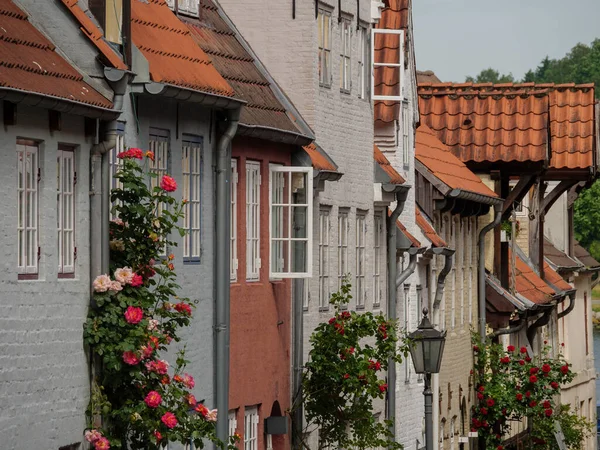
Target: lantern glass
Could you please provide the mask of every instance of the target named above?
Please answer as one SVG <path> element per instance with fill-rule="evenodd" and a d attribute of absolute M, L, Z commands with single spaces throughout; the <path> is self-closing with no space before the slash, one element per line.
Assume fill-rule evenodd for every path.
<path fill-rule="evenodd" d="M 416 331 L 410 334 L 411 343 L 410 344 L 410 351 L 416 373 L 421 374 L 430 373 L 439 373 L 444 350 L 446 333 L 435 330 L 429 321 L 424 310 L 425 315 L 421 323 Z"/>

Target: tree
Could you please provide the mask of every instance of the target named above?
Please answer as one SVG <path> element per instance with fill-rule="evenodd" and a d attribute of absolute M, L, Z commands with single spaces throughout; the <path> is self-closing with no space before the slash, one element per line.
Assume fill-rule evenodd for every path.
<path fill-rule="evenodd" d="M 581 192 L 577 200 L 574 205 L 574 221 L 575 237 L 586 250 L 587 248 L 595 259 L 600 259 L 600 229 L 598 225 L 600 222 L 600 188 L 600 182 L 596 181 L 591 187 Z"/>
<path fill-rule="evenodd" d="M 467 82 L 480 83 L 511 83 L 515 81 L 512 73 L 506 74 L 501 74 L 496 70 L 491 67 L 483 70 L 475 77 L 468 76 L 466 79 Z"/>

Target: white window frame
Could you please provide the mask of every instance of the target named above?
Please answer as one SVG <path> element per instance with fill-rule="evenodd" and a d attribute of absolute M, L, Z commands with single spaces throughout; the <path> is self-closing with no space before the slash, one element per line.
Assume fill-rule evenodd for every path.
<path fill-rule="evenodd" d="M 340 289 L 344 278 L 348 273 L 348 246 L 349 224 L 349 210 L 338 211 L 338 289 Z"/>
<path fill-rule="evenodd" d="M 358 97 L 365 100 L 368 96 L 367 82 L 369 74 L 368 68 L 369 64 L 369 54 L 368 31 L 367 26 L 359 25 L 357 36 L 358 40 L 357 52 L 357 64 L 358 86 Z"/>
<path fill-rule="evenodd" d="M 17 217 L 17 258 L 18 274 L 24 278 L 31 276 L 36 276 L 39 272 L 39 259 L 40 255 L 39 238 L 39 179 L 40 175 L 39 154 L 39 146 L 36 142 L 25 140 L 17 140 L 17 191 L 18 195 L 17 202 L 18 206 Z M 27 162 L 31 167 L 28 181 Z M 26 211 L 30 212 L 28 217 Z"/>
<path fill-rule="evenodd" d="M 346 93 L 350 93 L 352 86 L 351 74 L 352 36 L 352 24 L 350 19 L 342 17 L 340 23 L 340 36 L 341 40 L 340 44 L 340 90 Z"/>
<path fill-rule="evenodd" d="M 410 166 L 410 140 L 409 133 L 410 129 L 408 109 L 408 101 L 403 99 L 401 109 L 402 131 L 403 160 L 404 169 L 408 169 Z"/>
<path fill-rule="evenodd" d="M 330 262 L 329 258 L 330 252 L 330 235 L 331 225 L 330 221 L 331 215 L 331 208 L 321 208 L 319 211 L 319 241 L 318 245 L 319 251 L 318 259 L 319 294 L 319 309 L 328 308 L 330 293 Z"/>
<path fill-rule="evenodd" d="M 450 325 L 453 330 L 456 326 L 456 269 L 452 267 L 451 280 L 451 323 Z"/>
<path fill-rule="evenodd" d="M 199 16 L 199 4 L 198 0 L 166 0 L 167 4 L 171 10 L 175 11 L 175 10 L 179 13 L 190 15 L 197 17 Z M 175 7 L 177 3 L 177 9 Z"/>
<path fill-rule="evenodd" d="M 155 161 L 149 160 L 149 170 L 158 176 L 150 176 L 150 188 L 153 189 L 160 185 L 162 177 L 170 172 L 170 130 L 151 128 L 149 134 L 149 150 L 153 152 Z M 157 205 L 157 217 L 161 216 L 164 209 L 168 206 L 162 203 Z M 166 255 L 168 252 L 167 244 L 165 243 L 162 249 L 161 255 Z"/>
<path fill-rule="evenodd" d="M 313 210 L 313 167 L 308 167 L 269 165 L 269 235 L 270 279 L 294 278 L 312 278 Z M 285 186 L 283 203 L 274 203 L 273 193 L 274 179 L 292 180 L 295 173 L 304 174 L 306 203 L 294 203 L 292 196 L 293 186 Z M 283 234 L 282 237 L 275 237 L 271 218 L 275 208 L 288 209 L 288 221 L 282 226 L 287 226 L 287 234 Z M 304 208 L 306 212 L 306 232 L 304 237 L 293 237 L 294 228 L 293 223 L 294 216 L 293 212 L 294 208 Z M 305 242 L 305 270 L 294 269 L 292 262 L 293 258 L 292 244 Z M 287 255 L 289 261 L 281 267 L 273 263 L 273 247 L 278 242 L 282 242 L 283 246 L 287 246 L 287 251 L 283 250 L 283 256 Z M 279 177 L 280 172 L 284 177 Z M 274 270 L 279 268 L 284 270 Z"/>
<path fill-rule="evenodd" d="M 58 271 L 59 277 L 70 276 L 74 276 L 75 270 L 76 249 L 75 236 L 76 213 L 75 192 L 76 177 L 75 154 L 75 149 L 64 146 L 59 146 L 57 153 L 57 209 L 58 259 Z"/>
<path fill-rule="evenodd" d="M 303 279 L 303 294 L 302 298 L 303 310 L 308 311 L 309 307 L 310 299 L 310 285 L 309 280 L 310 279 L 307 278 Z"/>
<path fill-rule="evenodd" d="M 246 281 L 258 281 L 260 278 L 261 260 L 260 249 L 260 234 L 261 222 L 260 203 L 262 178 L 261 173 L 261 163 L 257 161 L 251 161 L 247 160 L 246 163 L 246 260 Z"/>
<path fill-rule="evenodd" d="M 237 410 L 230 410 L 228 413 L 228 435 L 230 438 L 234 436 L 236 432 L 237 428 Z"/>
<path fill-rule="evenodd" d="M 367 212 L 357 212 L 356 219 L 356 239 L 355 243 L 356 257 L 356 268 L 354 292 L 355 292 L 356 308 L 361 309 L 365 307 L 367 294 L 366 291 L 366 246 L 367 226 L 366 222 Z"/>
<path fill-rule="evenodd" d="M 386 101 L 403 101 L 403 96 L 402 75 L 404 68 L 404 30 L 390 29 L 382 29 L 372 28 L 371 33 L 371 54 L 373 58 L 373 68 L 371 76 L 371 97 L 373 101 L 377 101 L 381 100 Z M 387 95 L 376 95 L 374 81 L 375 83 L 375 69 L 378 67 L 399 67 L 399 77 L 398 81 L 399 85 L 399 90 L 398 95 L 393 96 Z M 399 52 L 398 63 L 375 62 L 375 39 L 378 34 L 384 35 L 387 34 L 399 35 Z"/>
<path fill-rule="evenodd" d="M 246 407 L 244 414 L 244 450 L 258 450 L 258 432 L 259 416 L 257 407 Z"/>
<path fill-rule="evenodd" d="M 182 195 L 187 201 L 183 209 L 183 228 L 188 232 L 183 238 L 182 250 L 184 263 L 200 263 L 202 250 L 201 246 L 202 192 L 203 152 L 203 143 L 201 137 L 188 135 L 184 135 L 182 139 Z"/>
<path fill-rule="evenodd" d="M 332 15 L 331 11 L 319 7 L 317 16 L 318 28 L 318 62 L 319 66 L 318 70 L 319 74 L 319 85 L 330 88 L 332 80 L 332 70 L 331 47 Z"/>
<path fill-rule="evenodd" d="M 111 180 L 111 189 L 122 189 L 123 187 L 122 183 L 115 176 L 123 167 L 123 160 L 116 156 L 126 150 L 125 143 L 125 135 L 121 132 L 116 135 L 116 144 L 114 149 L 109 152 L 109 161 Z M 116 220 L 119 218 L 117 213 L 113 211 L 113 207 L 122 204 L 119 201 L 111 202 L 110 220 Z"/>
<path fill-rule="evenodd" d="M 385 267 L 383 264 L 384 246 L 384 219 L 380 212 L 374 215 L 374 253 L 373 276 L 373 307 L 380 307 L 382 301 L 385 297 L 385 282 L 382 282 L 382 266 Z"/>
<path fill-rule="evenodd" d="M 233 158 L 231 160 L 231 172 L 230 195 L 230 281 L 234 282 L 237 281 L 238 267 L 238 258 L 237 245 L 238 241 L 237 234 L 238 214 L 237 210 L 238 202 L 238 184 L 239 180 L 238 169 L 238 163 L 237 159 Z"/>

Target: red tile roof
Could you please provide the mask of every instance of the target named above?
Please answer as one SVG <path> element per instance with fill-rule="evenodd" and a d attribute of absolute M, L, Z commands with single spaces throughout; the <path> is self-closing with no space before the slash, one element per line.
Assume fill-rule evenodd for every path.
<path fill-rule="evenodd" d="M 382 10 L 381 17 L 376 27 L 378 29 L 408 30 L 410 10 L 410 0 L 389 0 L 386 8 Z M 400 76 L 398 67 L 380 67 L 374 68 L 374 92 L 378 95 L 400 95 Z M 374 61 L 392 63 L 399 63 L 399 53 L 400 43 L 398 35 L 388 34 L 376 34 L 374 45 Z M 399 102 L 389 101 L 375 101 L 374 106 L 374 117 L 376 121 L 385 122 L 390 122 L 399 118 Z M 405 45 L 405 59 L 407 53 Z"/>
<path fill-rule="evenodd" d="M 0 89 L 5 88 L 47 96 L 102 108 L 112 108 L 112 103 L 82 79 L 82 75 L 55 51 L 55 46 L 34 27 L 27 19 L 27 15 L 10 0 L 0 0 Z"/>
<path fill-rule="evenodd" d="M 433 227 L 428 221 L 418 207 L 416 207 L 416 223 L 422 231 L 427 238 L 432 242 L 433 246 L 438 247 L 448 247 L 448 245 L 437 233 Z"/>
<path fill-rule="evenodd" d="M 221 15 L 222 13 L 212 0 L 202 0 L 201 5 L 201 20 L 190 18 L 182 18 L 195 41 L 211 59 L 216 69 L 234 90 L 237 97 L 248 102 L 241 112 L 240 123 L 255 126 L 263 126 L 296 133 L 300 132 L 286 112 L 286 109 L 276 97 L 267 78 L 255 64 L 255 60 L 242 44 L 242 36 L 229 26 Z"/>
<path fill-rule="evenodd" d="M 374 145 L 374 158 L 381 168 L 388 176 L 391 184 L 404 184 L 406 181 L 394 168 L 389 161 L 377 146 L 378 145 Z"/>
<path fill-rule="evenodd" d="M 478 176 L 474 174 L 471 170 L 452 153 L 448 147 L 441 142 L 433 131 L 426 125 L 421 124 L 417 130 L 416 135 L 416 159 L 420 162 L 436 177 L 452 189 L 458 189 L 468 191 L 490 197 L 497 197 L 497 194 L 485 185 Z"/>
<path fill-rule="evenodd" d="M 434 130 L 438 136 L 463 162 L 472 161 L 476 162 L 545 161 L 549 157 L 547 148 L 549 143 L 551 156 L 550 168 L 571 169 L 588 168 L 593 165 L 594 137 L 594 88 L 592 84 L 582 85 L 566 84 L 562 85 L 525 83 L 521 84 L 421 83 L 418 89 L 421 121 Z"/>
<path fill-rule="evenodd" d="M 546 304 L 550 302 L 555 293 L 555 291 L 543 280 L 533 270 L 521 257 L 517 256 L 516 259 L 516 268 L 515 272 L 516 282 L 516 291 L 534 303 L 539 304 Z M 511 257 L 511 252 L 509 249 L 509 260 Z"/>
<path fill-rule="evenodd" d="M 234 91 L 218 72 L 209 58 L 192 37 L 190 31 L 169 8 L 164 0 L 132 0 L 132 41 L 148 61 L 151 78 L 154 82 L 174 85 L 180 87 L 208 93 L 230 97 L 234 96 Z"/>
<path fill-rule="evenodd" d="M 309 156 L 312 162 L 313 168 L 317 170 L 325 171 L 337 172 L 337 167 L 331 163 L 319 147 L 316 144 L 312 143 L 303 147 L 303 148 Z"/>
<path fill-rule="evenodd" d="M 126 70 L 127 66 L 123 61 L 121 57 L 106 41 L 103 36 L 103 32 L 98 27 L 90 17 L 88 17 L 79 5 L 77 0 L 61 0 L 70 11 L 81 26 L 81 30 L 99 50 L 106 63 L 112 67 L 124 70 Z"/>
<path fill-rule="evenodd" d="M 557 288 L 563 291 L 568 291 L 574 288 L 567 282 L 554 270 L 550 266 L 547 262 L 544 262 L 544 279 L 553 285 Z"/>

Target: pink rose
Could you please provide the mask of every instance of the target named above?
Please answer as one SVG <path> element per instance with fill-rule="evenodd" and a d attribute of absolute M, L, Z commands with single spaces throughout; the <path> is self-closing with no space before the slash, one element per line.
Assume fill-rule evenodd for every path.
<path fill-rule="evenodd" d="M 217 409 L 209 410 L 206 416 L 206 420 L 210 422 L 216 422 L 217 420 Z"/>
<path fill-rule="evenodd" d="M 177 188 L 177 184 L 175 180 L 171 177 L 167 175 L 164 175 L 161 180 L 160 185 L 161 189 L 162 189 L 167 192 L 174 192 Z"/>
<path fill-rule="evenodd" d="M 146 368 L 151 372 L 155 372 L 161 375 L 163 375 L 167 374 L 169 363 L 163 360 L 156 360 L 158 361 L 153 361 L 146 363 Z"/>
<path fill-rule="evenodd" d="M 150 391 L 147 395 L 144 400 L 148 407 L 152 408 L 156 408 L 157 407 L 161 404 L 162 398 L 161 396 L 158 392 L 154 391 Z"/>
<path fill-rule="evenodd" d="M 126 321 L 130 324 L 136 324 L 140 322 L 143 318 L 143 311 L 141 308 L 137 307 L 129 306 L 124 314 Z"/>
<path fill-rule="evenodd" d="M 186 373 L 183 376 L 183 381 L 182 379 L 184 386 L 185 386 L 189 389 L 193 389 L 195 385 L 195 381 L 193 377 L 190 375 Z"/>
<path fill-rule="evenodd" d="M 109 276 L 104 274 L 105 275 L 100 275 L 95 278 L 93 282 L 93 287 L 95 292 L 104 292 L 108 291 L 111 287 L 112 285 L 112 281 Z"/>
<path fill-rule="evenodd" d="M 106 450 L 110 449 L 110 444 L 109 440 L 105 437 L 100 437 L 94 444 L 94 446 L 95 450 Z"/>
<path fill-rule="evenodd" d="M 93 444 L 94 443 L 102 437 L 102 434 L 98 431 L 94 429 L 85 432 L 85 439 L 89 442 Z"/>
<path fill-rule="evenodd" d="M 205 419 L 206 418 L 209 412 L 208 408 L 204 405 L 202 403 L 198 403 L 195 408 L 195 411 L 202 415 Z"/>
<path fill-rule="evenodd" d="M 142 357 L 143 359 L 147 359 L 151 357 L 154 350 L 152 346 L 153 345 L 145 345 L 141 347 Z"/>
<path fill-rule="evenodd" d="M 186 398 L 186 400 L 189 406 L 195 406 L 197 402 L 195 396 L 191 394 L 189 394 Z"/>
<path fill-rule="evenodd" d="M 161 418 L 161 420 L 165 425 L 166 426 L 171 429 L 175 427 L 178 423 L 177 419 L 174 414 L 170 412 L 166 412 Z"/>
<path fill-rule="evenodd" d="M 132 351 L 127 351 L 123 353 L 122 357 L 124 362 L 129 365 L 135 365 L 139 363 L 140 362 L 140 358 Z"/>
<path fill-rule="evenodd" d="M 155 436 L 157 443 L 161 440 L 162 440 L 162 435 L 158 430 L 154 430 L 153 435 Z"/>
<path fill-rule="evenodd" d="M 122 286 L 120 282 L 115 280 L 116 281 L 111 281 L 111 286 L 110 284 L 109 291 L 112 292 L 118 292 L 122 290 Z"/>
<path fill-rule="evenodd" d="M 138 274 L 134 274 L 130 283 L 131 286 L 133 287 L 137 287 L 142 286 L 143 282 L 143 278 L 142 276 Z"/>
<path fill-rule="evenodd" d="M 131 281 L 133 277 L 133 272 L 131 268 L 127 267 L 122 267 L 124 268 L 119 268 L 115 270 L 114 275 L 115 279 L 121 283 L 122 284 L 129 284 Z"/>

